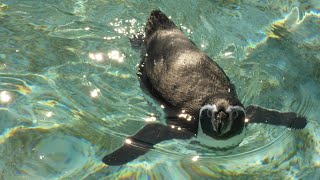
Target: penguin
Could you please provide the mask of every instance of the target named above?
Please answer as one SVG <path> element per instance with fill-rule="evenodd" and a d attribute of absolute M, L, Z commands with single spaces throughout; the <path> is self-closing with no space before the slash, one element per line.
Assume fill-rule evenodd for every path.
<path fill-rule="evenodd" d="M 144 49 L 138 71 L 138 77 L 142 89 L 146 94 L 154 99 L 164 110 L 166 119 L 166 123 L 150 123 L 141 128 L 137 133 L 127 138 L 124 144 L 113 152 L 103 157 L 102 161 L 106 164 L 112 166 L 125 164 L 148 152 L 156 144 L 166 140 L 175 139 L 182 139 L 186 140 L 194 139 L 202 145 L 218 149 L 226 149 L 233 148 L 239 145 L 244 137 L 244 130 L 247 123 L 263 123 L 280 126 L 284 126 L 294 129 L 301 129 L 305 127 L 308 119 L 293 112 L 281 112 L 253 105 L 246 107 L 242 104 L 237 95 L 235 87 L 221 67 L 216 62 L 203 52 L 188 38 L 183 33 L 166 15 L 159 10 L 153 10 L 145 26 L 145 35 L 132 40 L 134 45 L 143 44 Z"/>

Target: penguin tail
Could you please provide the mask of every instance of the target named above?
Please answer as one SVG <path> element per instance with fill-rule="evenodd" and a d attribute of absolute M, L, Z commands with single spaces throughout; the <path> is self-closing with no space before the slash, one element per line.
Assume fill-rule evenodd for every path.
<path fill-rule="evenodd" d="M 158 30 L 171 29 L 176 27 L 176 25 L 163 13 L 159 10 L 153 10 L 146 24 L 145 28 L 146 38 L 150 37 L 152 34 Z"/>

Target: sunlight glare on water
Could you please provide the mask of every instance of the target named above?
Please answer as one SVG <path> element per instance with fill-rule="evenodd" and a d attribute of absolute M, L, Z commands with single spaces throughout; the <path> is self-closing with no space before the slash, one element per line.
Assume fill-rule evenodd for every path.
<path fill-rule="evenodd" d="M 320 86 L 320 9 L 320 5 L 317 0 L 306 1 L 298 0 L 289 1 L 235 0 L 163 1 L 103 1 L 93 0 L 47 1 L 5 0 L 0 2 L 0 65 L 0 179 L 222 179 L 226 178 L 235 179 L 320 179 L 320 128 L 319 124 Z M 241 101 L 246 105 L 254 104 L 283 111 L 294 111 L 308 118 L 309 123 L 304 130 L 299 131 L 262 124 L 247 124 L 245 138 L 237 148 L 224 151 L 213 150 L 189 141 L 177 140 L 164 141 L 146 154 L 125 165 L 112 167 L 102 163 L 101 158 L 124 143 L 131 144 L 133 139 L 127 138 L 149 122 L 164 122 L 163 110 L 166 106 L 150 101 L 141 90 L 137 76 L 137 65 L 141 59 L 140 52 L 131 47 L 129 38 L 136 34 L 143 32 L 148 16 L 153 9 L 159 9 L 169 16 L 192 41 L 219 64 L 234 83 Z M 188 120 L 192 119 L 185 112 L 181 112 L 180 117 Z M 171 127 L 181 130 L 179 126 Z"/>

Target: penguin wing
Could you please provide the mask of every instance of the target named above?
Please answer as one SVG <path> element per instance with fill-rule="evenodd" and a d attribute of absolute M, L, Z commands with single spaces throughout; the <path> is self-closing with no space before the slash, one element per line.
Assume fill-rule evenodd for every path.
<path fill-rule="evenodd" d="M 112 166 L 121 165 L 131 161 L 144 154 L 149 150 L 153 148 L 153 145 L 166 140 L 175 139 L 188 139 L 195 135 L 193 133 L 183 129 L 178 130 L 177 128 L 173 128 L 162 124 L 152 123 L 154 124 L 148 124 L 139 131 L 134 135 L 126 139 L 126 143 L 112 153 L 107 155 L 103 157 L 102 161 L 106 164 Z"/>
<path fill-rule="evenodd" d="M 292 112 L 281 112 L 274 110 L 268 109 L 261 107 L 253 105 L 251 105 L 246 108 L 246 116 L 248 119 L 250 123 L 263 123 L 267 124 L 285 126 L 289 128 L 296 129 L 302 129 L 306 126 L 307 122 L 307 121 L 306 117 L 300 116 L 296 113 Z"/>

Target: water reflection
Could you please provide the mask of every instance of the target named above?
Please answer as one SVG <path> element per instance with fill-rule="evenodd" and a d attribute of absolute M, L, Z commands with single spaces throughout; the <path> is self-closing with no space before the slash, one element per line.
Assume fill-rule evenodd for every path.
<path fill-rule="evenodd" d="M 191 121 L 192 117 L 192 116 L 186 113 L 185 110 L 182 110 L 181 114 L 178 115 L 179 118 L 182 118 L 188 120 L 186 121 Z"/>
<path fill-rule="evenodd" d="M 135 26 L 135 25 L 137 21 L 136 19 L 123 20 L 118 18 L 116 18 L 115 17 L 114 22 L 110 22 L 109 24 L 114 27 L 115 27 L 114 30 L 115 31 L 120 34 L 128 35 L 130 34 L 134 34 L 136 33 Z"/>
<path fill-rule="evenodd" d="M 101 89 L 94 89 L 94 90 L 90 92 L 91 97 L 96 98 L 99 96 L 100 90 Z"/>
<path fill-rule="evenodd" d="M 2 91 L 1 93 L 0 91 L 0 101 L 2 104 L 6 104 L 11 102 L 12 100 L 12 94 L 10 92 L 6 91 Z"/>
<path fill-rule="evenodd" d="M 102 38 L 105 40 L 113 40 L 117 38 L 118 37 L 106 37 L 106 36 Z"/>
<path fill-rule="evenodd" d="M 51 117 L 53 116 L 53 112 L 51 111 L 50 111 L 46 113 L 46 117 L 50 118 Z"/>
<path fill-rule="evenodd" d="M 96 61 L 100 62 L 104 60 L 103 55 L 102 53 L 89 53 L 89 58 Z"/>
<path fill-rule="evenodd" d="M 152 116 L 150 117 L 145 118 L 143 119 L 147 122 L 152 122 L 156 121 L 156 117 Z"/>
<path fill-rule="evenodd" d="M 192 157 L 192 161 L 197 161 L 199 159 L 199 155 L 194 156 Z"/>
<path fill-rule="evenodd" d="M 124 60 L 125 56 L 118 51 L 116 50 L 114 50 L 108 53 L 108 57 L 113 60 L 118 61 L 120 63 L 122 63 Z"/>
<path fill-rule="evenodd" d="M 232 178 L 250 176 L 258 178 L 265 176 L 298 177 L 303 173 L 316 172 L 319 166 L 319 128 L 315 128 L 309 133 L 302 131 L 300 138 L 291 147 L 290 140 L 279 134 L 282 129 L 274 131 L 260 125 L 248 125 L 247 140 L 233 154 L 252 151 L 252 147 L 258 148 L 268 144 L 269 149 L 258 151 L 254 154 L 250 153 L 241 160 L 242 155 L 222 159 L 220 164 L 212 151 L 187 143 L 177 145 L 177 141 L 172 141 L 172 145 L 159 146 L 168 151 L 152 151 L 135 163 L 131 163 L 121 168 L 104 167 L 101 172 L 95 172 L 102 167 L 99 155 L 111 150 L 123 142 L 100 129 L 107 128 L 126 135 L 136 133 L 132 129 L 139 129 L 144 121 L 157 121 L 154 116 L 145 116 L 151 109 L 139 94 L 140 90 L 136 82 L 132 81 L 136 71 L 126 71 L 140 60 L 130 50 L 127 36 L 142 28 L 149 10 L 143 8 L 153 6 L 145 2 L 135 7 L 131 1 L 120 3 L 105 1 L 91 1 L 81 0 L 56 3 L 56 7 L 63 7 L 65 13 L 69 11 L 77 15 L 64 14 L 51 7 L 50 2 L 13 0 L 8 6 L 0 5 L 0 17 L 3 21 L 0 31 L 3 35 L 0 38 L 3 42 L 0 57 L 0 70 L 4 73 L 9 73 L 11 78 L 1 78 L 0 103 L 17 102 L 7 110 L 1 110 L 0 127 L 5 130 L 15 126 L 26 125 L 35 118 L 39 123 L 30 129 L 16 128 L 17 133 L 9 133 L 11 138 L 0 137 L 2 155 L 0 172 L 1 177 L 8 178 L 12 175 L 25 175 L 20 179 L 64 178 L 89 179 L 108 179 L 136 178 L 160 178 L 167 177 L 173 179 L 222 178 L 229 174 Z M 252 78 L 258 82 L 270 77 L 264 74 L 271 73 L 286 80 L 288 87 L 283 88 L 283 81 L 278 80 L 275 93 L 286 96 L 286 91 L 291 91 L 293 84 L 304 81 L 303 76 L 318 82 L 319 72 L 317 67 L 319 41 L 316 29 L 319 11 L 314 16 L 308 15 L 303 20 L 305 24 L 286 23 L 291 31 L 290 38 L 277 41 L 285 45 L 270 44 L 271 48 L 295 47 L 285 44 L 286 40 L 297 47 L 291 52 L 301 52 L 302 56 L 291 58 L 286 54 L 287 60 L 277 56 L 278 52 L 258 48 L 267 42 L 261 40 L 272 20 L 285 16 L 283 12 L 277 12 L 281 7 L 273 7 L 282 2 L 262 3 L 257 7 L 251 6 L 249 1 L 245 4 L 241 4 L 242 18 L 237 20 L 222 11 L 226 6 L 199 6 L 207 3 L 184 3 L 179 6 L 170 6 L 175 4 L 167 1 L 164 3 L 158 2 L 156 6 L 173 15 L 173 19 L 179 18 L 186 26 L 181 25 L 181 29 L 188 34 L 195 43 L 212 55 L 216 55 L 232 42 L 240 49 L 223 51 L 220 58 L 236 58 L 218 62 L 229 68 L 228 74 L 238 76 L 236 84 L 244 101 L 267 104 L 271 101 L 262 101 L 259 89 L 261 83 L 254 83 Z M 314 90 L 314 83 L 310 81 L 310 86 L 301 86 L 299 93 L 293 93 L 292 98 L 297 97 L 294 101 L 287 101 L 283 109 L 292 107 L 302 112 L 315 122 L 317 116 L 316 112 L 318 91 Z M 251 75 L 250 68 L 237 66 L 245 54 L 246 43 L 257 45 L 251 48 L 259 54 L 252 59 L 252 63 L 261 65 L 275 58 L 279 63 L 269 63 L 281 68 L 283 74 L 264 69 L 265 73 L 261 75 L 261 66 L 253 66 Z M 102 97 L 100 90 L 95 87 L 103 88 L 107 101 L 98 101 L 90 102 L 91 98 Z M 29 24 L 47 25 L 52 32 L 48 33 L 34 27 Z M 104 63 L 108 61 L 115 63 L 124 63 L 117 66 L 95 66 L 95 63 Z M 288 69 L 291 62 L 300 69 L 302 75 L 296 78 L 295 69 Z M 64 132 L 78 132 L 70 135 L 60 134 L 53 130 L 56 124 Z M 70 110 L 78 106 L 85 116 L 81 118 Z M 292 6 L 307 3 L 290 3 L 282 1 L 289 4 L 283 8 L 287 13 Z M 184 163 L 175 158 L 175 153 L 182 156 L 189 161 Z M 37 73 L 52 80 L 51 85 L 41 76 L 30 76 L 30 74 Z M 91 82 L 90 86 L 83 86 L 83 81 L 79 77 L 87 78 L 86 81 Z M 82 62 L 83 53 L 93 64 Z M 49 126 L 50 130 L 40 129 L 35 126 Z M 41 5 L 42 11 L 34 7 L 32 3 Z M 249 82 L 243 77 L 243 73 L 251 77 Z M 301 65 L 309 63 L 315 65 L 310 68 Z M 95 114 L 95 118 L 87 119 L 89 113 Z M 42 117 L 53 118 L 48 121 L 41 121 Z M 63 124 L 71 125 L 69 130 L 65 130 Z M 279 143 L 273 144 L 268 143 L 277 138 Z M 132 62 L 124 59 L 132 54 Z M 204 17 L 202 21 L 196 21 L 199 15 Z M 312 8 L 312 0 L 305 6 Z M 183 111 L 180 118 L 188 118 Z M 89 120 L 90 126 L 82 125 Z M 197 161 L 193 167 L 189 162 Z M 123 5 L 124 13 L 119 13 Z M 169 7 L 177 7 L 173 12 Z M 182 129 L 172 125 L 175 130 Z M 311 160 L 305 164 L 303 159 Z M 2 16 L 8 10 L 10 14 Z M 49 74 L 43 74 L 49 68 Z M 81 6 L 81 11 L 74 9 Z M 189 8 L 190 13 L 183 13 Z M 264 155 L 261 151 L 270 152 Z M 107 122 L 102 124 L 91 122 Z M 144 162 L 144 158 L 152 160 Z M 64 177 L 59 177 L 61 171 Z M 192 31 L 185 28 L 192 27 Z M 260 62 L 264 58 L 269 60 Z M 191 17 L 190 14 L 199 14 Z M 233 32 L 236 27 L 238 32 Z M 31 148 L 35 153 L 30 153 Z M 39 71 L 42 67 L 45 71 Z"/>
<path fill-rule="evenodd" d="M 113 50 L 107 53 L 107 55 L 108 59 L 116 61 L 120 63 L 123 63 L 124 61 L 125 55 L 116 50 Z M 105 56 L 104 54 L 100 52 L 97 52 L 95 53 L 92 52 L 88 54 L 89 58 L 95 61 L 99 62 L 103 62 L 105 60 Z"/>
<path fill-rule="evenodd" d="M 132 142 L 132 140 L 130 139 L 125 139 L 125 143 L 127 144 L 131 144 Z"/>

